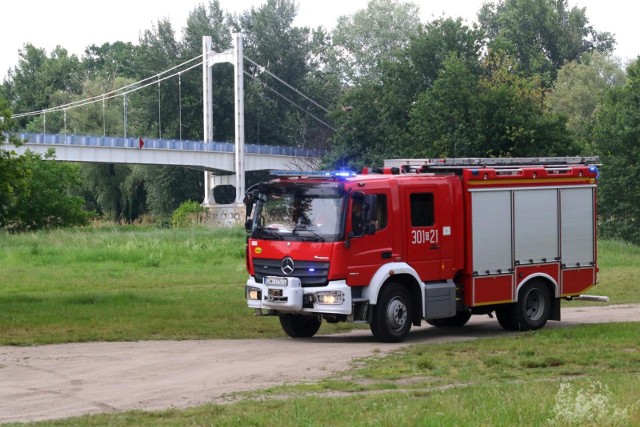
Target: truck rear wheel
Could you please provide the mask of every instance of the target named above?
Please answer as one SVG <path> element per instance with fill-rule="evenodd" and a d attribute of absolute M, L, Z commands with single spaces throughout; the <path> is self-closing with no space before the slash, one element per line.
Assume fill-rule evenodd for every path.
<path fill-rule="evenodd" d="M 517 318 L 519 326 L 519 330 L 534 330 L 542 328 L 546 324 L 550 314 L 551 306 L 551 296 L 548 287 L 539 281 L 535 281 L 527 284 L 521 289 L 518 303 L 516 304 L 517 310 Z"/>
<path fill-rule="evenodd" d="M 398 284 L 391 283 L 383 288 L 379 296 L 377 304 L 373 307 L 373 313 L 370 327 L 373 334 L 380 342 L 401 342 L 408 334 L 412 324 L 413 314 L 413 310 L 409 293 L 405 288 Z"/>
<path fill-rule="evenodd" d="M 520 291 L 518 302 L 513 304 L 506 305 L 496 310 L 496 313 L 499 323 L 504 329 L 524 331 L 535 330 L 542 328 L 547 322 L 549 318 L 551 310 L 551 295 L 548 287 L 543 283 L 539 281 L 532 281 L 524 286 Z"/>
<path fill-rule="evenodd" d="M 465 325 L 469 320 L 471 316 L 471 311 L 462 311 L 455 314 L 457 315 L 448 318 L 430 319 L 426 320 L 428 324 L 437 327 L 461 327 Z"/>
<path fill-rule="evenodd" d="M 312 316 L 292 314 L 279 315 L 280 324 L 282 328 L 287 335 L 292 338 L 306 338 L 313 337 L 319 329 L 322 321 L 316 316 Z"/>

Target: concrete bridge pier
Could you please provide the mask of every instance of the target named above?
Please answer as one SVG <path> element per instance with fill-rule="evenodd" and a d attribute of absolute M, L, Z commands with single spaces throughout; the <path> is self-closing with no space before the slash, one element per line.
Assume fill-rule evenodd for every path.
<path fill-rule="evenodd" d="M 205 174 L 205 199 L 203 203 L 208 212 L 208 223 L 214 226 L 220 226 L 227 227 L 240 225 L 244 223 L 246 214 L 246 209 L 243 203 L 221 204 L 216 201 L 214 191 L 219 186 L 231 186 L 235 187 L 237 177 L 236 174 L 222 175 L 216 175 L 208 170 Z"/>
<path fill-rule="evenodd" d="M 236 181 L 237 177 L 236 174 L 217 175 L 209 171 L 205 171 L 204 174 L 205 195 L 203 205 L 210 206 L 220 204 L 218 200 L 216 202 L 214 192 L 216 187 L 221 186 L 232 186 L 236 189 Z M 234 204 L 238 204 L 237 199 Z"/>

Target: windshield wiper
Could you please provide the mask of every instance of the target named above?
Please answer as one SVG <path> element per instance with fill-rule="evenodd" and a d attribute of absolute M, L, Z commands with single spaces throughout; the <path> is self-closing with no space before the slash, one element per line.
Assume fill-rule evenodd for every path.
<path fill-rule="evenodd" d="M 316 241 L 320 242 L 324 242 L 326 240 L 325 239 L 315 232 L 311 230 L 306 226 L 308 225 L 297 225 L 292 229 L 292 234 L 295 234 L 300 231 L 304 231 L 310 234 Z"/>
<path fill-rule="evenodd" d="M 279 240 L 284 240 L 283 236 L 279 233 L 277 229 L 273 228 L 265 227 L 257 227 L 256 230 L 257 234 L 261 235 L 263 234 L 267 236 L 268 237 L 274 237 Z"/>

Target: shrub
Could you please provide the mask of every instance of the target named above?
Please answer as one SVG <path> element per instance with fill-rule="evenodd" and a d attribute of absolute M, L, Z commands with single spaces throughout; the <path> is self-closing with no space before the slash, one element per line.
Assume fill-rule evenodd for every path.
<path fill-rule="evenodd" d="M 174 227 L 187 227 L 189 226 L 203 223 L 205 218 L 206 210 L 202 205 L 194 201 L 185 201 L 172 213 L 171 222 Z"/>
<path fill-rule="evenodd" d="M 606 386 L 596 381 L 589 383 L 588 389 L 582 389 L 574 390 L 570 384 L 562 383 L 556 396 L 553 410 L 554 418 L 549 420 L 550 425 L 625 425 L 628 417 L 628 408 L 617 408 L 611 400 L 611 394 Z"/>

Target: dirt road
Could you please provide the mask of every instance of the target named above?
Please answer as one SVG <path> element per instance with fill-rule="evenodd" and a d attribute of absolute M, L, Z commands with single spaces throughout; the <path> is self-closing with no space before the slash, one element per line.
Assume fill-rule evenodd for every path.
<path fill-rule="evenodd" d="M 475 315 L 466 327 L 454 331 L 428 327 L 415 328 L 403 344 L 382 344 L 375 341 L 368 330 L 328 336 L 319 336 L 309 340 L 275 339 L 191 341 L 151 341 L 145 342 L 68 344 L 31 347 L 0 347 L 0 423 L 62 418 L 92 413 L 124 411 L 134 409 L 150 410 L 187 407 L 222 400 L 225 394 L 274 386 L 287 383 L 309 382 L 332 374 L 349 366 L 348 362 L 356 358 L 384 353 L 410 344 L 470 340 L 507 333 L 498 326 L 497 320 Z M 548 327 L 564 327 L 577 324 L 631 321 L 640 321 L 640 304 L 576 308 L 563 308 L 563 322 L 549 322 Z"/>

